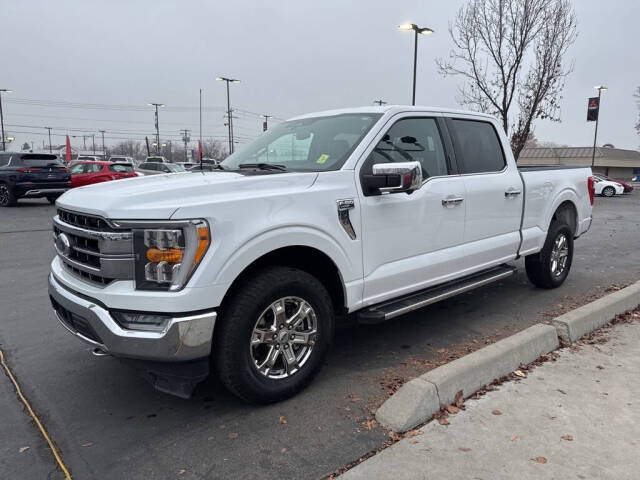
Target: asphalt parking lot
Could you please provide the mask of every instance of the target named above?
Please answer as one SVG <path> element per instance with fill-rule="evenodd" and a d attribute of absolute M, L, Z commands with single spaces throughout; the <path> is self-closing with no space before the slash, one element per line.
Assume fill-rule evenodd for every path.
<path fill-rule="evenodd" d="M 387 439 L 384 429 L 366 423 L 370 410 L 382 401 L 389 386 L 457 353 L 519 330 L 545 319 L 545 314 L 611 287 L 640 279 L 640 191 L 621 197 L 596 199 L 592 229 L 576 243 L 573 267 L 565 286 L 553 291 L 537 290 L 528 283 L 523 271 L 513 278 L 412 313 L 382 325 L 340 329 L 324 370 L 305 392 L 285 402 L 267 407 L 248 406 L 226 392 L 213 378 L 200 386 L 191 400 L 182 400 L 155 391 L 133 372 L 113 358 L 96 358 L 89 354 L 90 348 L 68 334 L 52 315 L 45 281 L 53 254 L 50 220 L 56 209 L 43 200 L 22 201 L 17 208 L 0 209 L 0 345 L 23 390 L 54 440 L 75 479 L 144 479 L 167 478 L 194 479 L 291 477 L 296 478 L 321 478 L 382 444 Z M 24 412 L 5 374 L 0 372 L 0 478 L 61 478 L 50 451 Z"/>

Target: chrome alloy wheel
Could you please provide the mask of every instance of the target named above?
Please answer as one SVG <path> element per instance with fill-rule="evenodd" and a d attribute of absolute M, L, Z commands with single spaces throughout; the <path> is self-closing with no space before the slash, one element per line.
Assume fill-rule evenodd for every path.
<path fill-rule="evenodd" d="M 567 263 L 569 251 L 568 242 L 567 238 L 564 234 L 560 234 L 555 239 L 550 258 L 552 274 L 557 277 L 561 275 L 564 271 Z"/>
<path fill-rule="evenodd" d="M 289 377 L 299 370 L 308 360 L 313 350 L 317 333 L 317 318 L 314 310 L 309 303 L 298 297 L 283 297 L 274 302 L 262 312 L 255 325 L 251 336 L 250 347 L 251 358 L 255 367 L 259 373 L 270 379 L 281 379 Z"/>
<path fill-rule="evenodd" d="M 1 184 L 0 185 L 0 205 L 5 206 L 9 204 L 9 190 L 7 185 Z"/>

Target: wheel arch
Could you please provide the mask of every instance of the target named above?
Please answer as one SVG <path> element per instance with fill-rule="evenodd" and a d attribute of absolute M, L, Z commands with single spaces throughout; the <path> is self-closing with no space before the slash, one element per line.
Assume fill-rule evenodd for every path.
<path fill-rule="evenodd" d="M 574 236 L 576 236 L 578 232 L 578 212 L 576 204 L 571 200 L 564 200 L 557 206 L 553 214 L 549 223 L 552 221 L 561 221 L 567 224 L 571 228 L 574 233 Z"/>

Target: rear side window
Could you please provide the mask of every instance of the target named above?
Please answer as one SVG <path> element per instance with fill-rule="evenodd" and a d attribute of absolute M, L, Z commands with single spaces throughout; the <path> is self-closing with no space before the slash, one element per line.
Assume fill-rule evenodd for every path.
<path fill-rule="evenodd" d="M 8 165 L 12 155 L 4 153 L 0 153 L 0 167 L 3 167 Z"/>
<path fill-rule="evenodd" d="M 491 123 L 481 121 L 453 119 L 451 122 L 454 131 L 455 143 L 457 157 L 461 157 L 463 173 L 481 173 L 498 172 L 504 169 L 506 162 L 499 138 L 495 129 Z"/>
<path fill-rule="evenodd" d="M 116 172 L 133 172 L 133 167 L 129 165 L 125 165 L 118 164 L 109 166 L 109 170 Z"/>
<path fill-rule="evenodd" d="M 96 173 L 101 171 L 103 167 L 101 164 L 95 163 L 91 163 L 93 164 L 86 164 L 86 173 Z"/>

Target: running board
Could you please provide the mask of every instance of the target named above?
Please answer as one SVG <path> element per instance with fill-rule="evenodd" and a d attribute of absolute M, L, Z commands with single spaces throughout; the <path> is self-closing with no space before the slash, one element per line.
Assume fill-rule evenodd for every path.
<path fill-rule="evenodd" d="M 380 323 L 423 307 L 469 291 L 508 277 L 516 273 L 516 268 L 507 264 L 482 271 L 466 277 L 439 285 L 414 293 L 388 301 L 360 310 L 357 314 L 358 323 L 365 324 L 373 324 Z"/>

